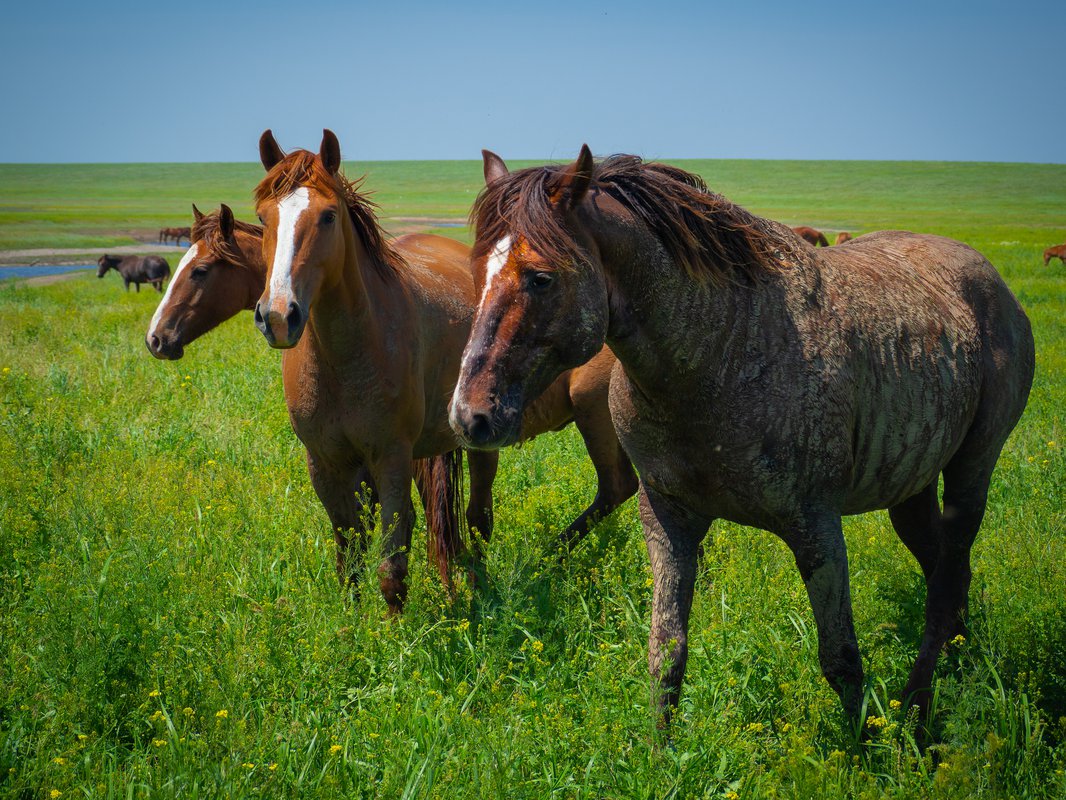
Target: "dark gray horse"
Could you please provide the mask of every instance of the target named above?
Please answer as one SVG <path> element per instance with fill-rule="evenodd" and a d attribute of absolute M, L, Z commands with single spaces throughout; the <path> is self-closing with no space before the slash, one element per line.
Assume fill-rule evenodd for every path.
<path fill-rule="evenodd" d="M 487 449 L 513 442 L 523 409 L 559 372 L 579 364 L 607 342 L 620 360 L 610 383 L 610 405 L 616 429 L 641 478 L 640 510 L 654 578 L 649 664 L 664 724 L 677 702 L 688 655 L 687 636 L 700 542 L 716 517 L 774 532 L 791 547 L 815 613 L 822 671 L 854 720 L 860 714 L 864 677 L 853 625 L 842 515 L 887 508 L 896 532 L 918 560 L 928 585 L 924 637 L 903 696 L 927 712 L 934 664 L 942 646 L 962 629 L 970 580 L 970 551 L 983 517 L 990 478 L 1002 446 L 1024 410 L 1034 372 L 1034 342 L 1027 317 L 992 265 L 974 249 L 948 238 L 891 231 L 868 234 L 841 248 L 814 249 L 787 227 L 751 214 L 708 189 L 696 175 L 621 155 L 596 164 L 585 147 L 574 164 L 509 172 L 497 155 L 485 153 L 486 187 L 474 207 L 478 238 L 472 255 L 480 302 L 453 401 L 450 423 L 466 444 Z M 943 474 L 943 509 L 936 492 Z"/>
<path fill-rule="evenodd" d="M 98 271 L 97 275 L 100 279 L 111 269 L 118 271 L 122 277 L 127 291 L 131 282 L 135 285 L 138 292 L 141 283 L 149 283 L 162 293 L 162 284 L 170 275 L 170 267 L 166 260 L 158 256 L 112 256 L 104 254 L 98 260 Z"/>

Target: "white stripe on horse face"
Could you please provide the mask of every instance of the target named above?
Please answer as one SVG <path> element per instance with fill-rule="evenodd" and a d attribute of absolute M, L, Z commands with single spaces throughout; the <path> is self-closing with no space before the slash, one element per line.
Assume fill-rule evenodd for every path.
<path fill-rule="evenodd" d="M 499 240 L 486 261 L 486 268 L 485 285 L 479 303 L 479 313 L 483 306 L 493 284 L 496 279 L 509 259 L 511 247 L 511 239 L 508 235 Z"/>
<path fill-rule="evenodd" d="M 297 222 L 300 216 L 309 206 L 309 191 L 307 187 L 300 187 L 278 202 L 279 219 L 275 253 L 271 274 L 270 289 L 271 303 L 275 294 L 283 292 L 291 294 L 292 264 L 295 251 L 295 238 Z"/>
<path fill-rule="evenodd" d="M 198 250 L 198 243 L 193 243 L 182 258 L 168 285 L 163 297 L 160 302 L 152 318 L 148 332 L 148 336 L 154 335 L 157 326 L 170 299 L 172 291 L 178 282 L 180 277 L 189 264 L 193 262 L 197 256 Z"/>
<path fill-rule="evenodd" d="M 512 244 L 510 236 L 507 235 L 497 242 L 486 261 L 486 270 L 485 283 L 479 303 L 478 314 L 480 314 L 494 282 L 509 259 Z M 466 368 L 471 354 L 465 349 L 460 368 L 460 387 L 463 383 L 466 375 Z"/>

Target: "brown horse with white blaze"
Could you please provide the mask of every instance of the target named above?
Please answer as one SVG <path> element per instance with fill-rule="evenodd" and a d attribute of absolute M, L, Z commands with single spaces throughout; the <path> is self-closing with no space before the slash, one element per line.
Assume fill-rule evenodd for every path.
<path fill-rule="evenodd" d="M 700 543 L 714 518 L 771 530 L 789 546 L 804 580 L 817 624 L 821 669 L 854 721 L 862 708 L 864 675 L 853 625 L 842 515 L 887 508 L 897 533 L 919 562 L 928 586 L 924 636 L 903 696 L 927 711 L 935 661 L 941 648 L 963 625 L 970 579 L 970 552 L 984 513 L 989 482 L 1001 448 L 1023 412 L 1034 373 L 1034 344 L 1027 316 L 990 263 L 973 249 L 951 239 L 893 231 L 868 234 L 841 248 L 811 249 L 785 226 L 756 216 L 707 189 L 700 178 L 673 167 L 619 155 L 596 164 L 586 146 L 573 164 L 509 172 L 500 158 L 485 152 L 487 186 L 476 202 L 475 273 L 484 293 L 454 397 L 451 423 L 463 439 L 487 448 L 510 442 L 521 407 L 556 375 L 608 343 L 619 359 L 609 397 L 616 430 L 640 474 L 640 510 L 654 578 L 649 665 L 664 725 L 678 700 L 688 655 L 688 628 Z M 944 476 L 943 509 L 936 488 Z"/>
<path fill-rule="evenodd" d="M 145 340 L 147 348 L 156 358 L 173 360 L 181 358 L 186 345 L 244 309 L 253 309 L 265 286 L 266 267 L 262 257 L 262 228 L 236 220 L 230 208 L 223 203 L 218 211 L 204 216 L 193 204 L 194 224 L 191 229 L 191 246 L 181 260 L 151 321 Z"/>
<path fill-rule="evenodd" d="M 402 237 L 391 244 L 384 239 L 370 205 L 340 173 L 340 150 L 335 136 L 326 130 L 318 156 L 303 150 L 284 155 L 268 130 L 260 141 L 261 158 L 269 173 L 256 190 L 257 210 L 264 225 L 262 252 L 268 266 L 265 290 L 255 309 L 256 324 L 272 346 L 284 348 L 283 377 L 292 426 L 307 448 L 312 481 L 338 535 L 338 570 L 343 578 L 348 542 L 342 531 L 355 527 L 365 545 L 351 498 L 358 470 L 366 470 L 376 487 L 386 525 L 386 557 L 380 569 L 382 591 L 393 611 L 403 605 L 412 519 L 410 459 L 457 453 L 458 442 L 448 423 L 448 408 L 474 312 L 475 297 L 467 247 L 453 240 L 424 234 Z M 610 423 L 606 397 L 613 357 L 608 351 L 549 385 L 523 421 L 522 439 L 577 422 L 596 467 L 600 487 L 595 501 L 569 528 L 564 538 L 582 536 L 594 522 L 636 492 L 636 478 Z M 496 468 L 496 454 L 471 452 L 468 524 L 487 539 L 491 530 L 491 488 Z"/>

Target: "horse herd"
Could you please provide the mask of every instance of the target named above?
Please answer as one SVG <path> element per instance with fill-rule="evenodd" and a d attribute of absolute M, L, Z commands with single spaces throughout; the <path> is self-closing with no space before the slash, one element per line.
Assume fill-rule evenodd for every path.
<path fill-rule="evenodd" d="M 380 505 L 384 542 L 378 573 L 382 595 L 393 613 L 403 609 L 414 515 L 410 490 L 413 481 L 426 510 L 429 559 L 447 584 L 455 558 L 468 547 L 475 566 L 493 532 L 492 489 L 500 448 L 576 423 L 597 473 L 597 495 L 561 535 L 561 547 L 573 546 L 600 519 L 636 493 L 653 575 L 649 665 L 658 719 L 665 726 L 678 701 L 688 656 L 688 630 L 701 540 L 716 518 L 772 531 L 791 548 L 815 614 L 821 669 L 852 721 L 861 722 L 864 675 L 853 625 L 842 515 L 887 508 L 897 534 L 917 560 L 928 584 L 925 630 L 903 698 L 927 713 L 934 665 L 942 646 L 963 628 L 970 577 L 970 550 L 981 522 L 993 467 L 1027 400 L 1034 369 L 1034 343 L 1027 316 L 989 261 L 962 242 L 889 230 L 853 238 L 846 246 L 817 249 L 794 230 L 747 212 L 681 169 L 624 155 L 596 161 L 585 146 L 574 163 L 510 171 L 497 155 L 484 151 L 485 186 L 473 206 L 475 246 L 423 233 L 387 240 L 365 195 L 341 173 L 340 143 L 327 129 L 318 151 L 283 152 L 268 129 L 258 143 L 266 175 L 253 192 L 260 226 L 237 221 L 227 205 L 206 215 L 195 208 L 190 244 L 150 323 L 145 344 L 158 359 L 179 359 L 190 342 L 245 308 L 270 346 L 281 349 L 285 398 L 294 431 L 306 448 L 310 480 L 332 523 L 338 579 L 347 586 L 369 546 L 364 509 Z M 463 509 L 463 453 L 469 471 L 469 500 Z"/>

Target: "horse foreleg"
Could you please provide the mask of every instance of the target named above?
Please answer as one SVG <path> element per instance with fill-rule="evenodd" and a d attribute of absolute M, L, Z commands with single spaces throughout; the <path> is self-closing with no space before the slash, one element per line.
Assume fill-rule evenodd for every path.
<path fill-rule="evenodd" d="M 622 447 L 615 432 L 607 404 L 603 402 L 590 408 L 575 407 L 575 422 L 581 434 L 597 475 L 597 493 L 592 503 L 569 525 L 559 539 L 563 547 L 569 549 L 581 542 L 595 524 L 636 493 L 638 486 L 638 479 L 630 461 Z"/>
<path fill-rule="evenodd" d="M 640 513 L 653 576 L 653 597 L 648 659 L 653 705 L 658 713 L 658 723 L 661 730 L 666 728 L 678 703 L 688 657 L 687 634 L 698 564 L 698 549 L 711 520 L 698 518 L 676 504 L 642 485 L 640 495 Z"/>
<path fill-rule="evenodd" d="M 336 548 L 336 569 L 340 587 L 354 587 L 358 579 L 356 572 L 357 561 L 351 558 L 351 544 L 354 537 L 359 555 L 366 549 L 367 541 L 366 529 L 368 516 L 364 507 L 364 497 L 372 509 L 377 500 L 373 480 L 365 467 L 354 469 L 339 469 L 308 454 L 307 461 L 309 473 L 313 487 L 328 515 Z M 364 483 L 368 492 L 364 495 L 363 488 Z"/>
<path fill-rule="evenodd" d="M 847 556 L 840 515 L 832 511 L 821 514 L 811 514 L 795 523 L 784 538 L 791 548 L 808 593 L 818 632 L 820 666 L 826 679 L 839 696 L 845 712 L 854 724 L 859 721 L 863 696 L 864 674 L 854 628 L 850 592 Z"/>
<path fill-rule="evenodd" d="M 470 497 L 466 512 L 467 523 L 471 533 L 471 540 L 474 558 L 480 563 L 484 555 L 484 547 L 490 540 L 494 524 L 492 488 L 498 467 L 499 451 L 488 451 L 466 450 L 469 472 L 469 487 Z"/>
<path fill-rule="evenodd" d="M 411 499 L 411 488 L 413 473 L 411 454 L 409 450 L 403 453 L 393 454 L 390 459 L 370 466 L 381 497 L 382 543 L 383 559 L 378 569 L 381 590 L 391 613 L 400 613 L 406 598 L 409 557 L 414 516 L 414 511 Z"/>

